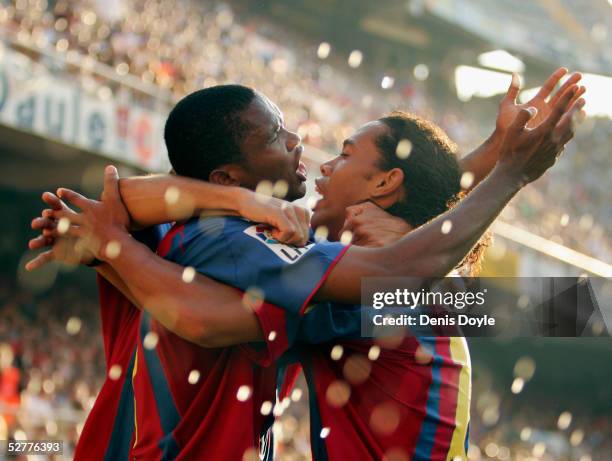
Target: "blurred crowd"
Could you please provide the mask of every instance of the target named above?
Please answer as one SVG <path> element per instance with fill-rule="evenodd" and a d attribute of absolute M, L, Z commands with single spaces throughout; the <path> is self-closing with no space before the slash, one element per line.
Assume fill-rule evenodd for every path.
<path fill-rule="evenodd" d="M 404 108 L 433 119 L 443 127 L 457 143 L 462 154 L 478 145 L 494 125 L 494 113 L 475 115 L 475 111 L 468 111 L 446 96 L 428 93 L 424 80 L 428 72 L 426 66 L 418 72 L 408 72 L 374 81 L 375 72 L 367 67 L 367 56 L 352 53 L 348 62 L 332 50 L 330 45 L 291 32 L 260 17 L 236 12 L 226 3 L 171 0 L 87 0 L 76 2 L 64 0 L 0 0 L 0 27 L 18 41 L 67 55 L 79 54 L 114 68 L 118 77 L 130 75 L 166 90 L 173 100 L 199 88 L 227 82 L 235 82 L 252 86 L 269 95 L 284 110 L 286 126 L 297 130 L 308 145 L 335 153 L 343 139 L 362 123 L 395 108 Z M 551 173 L 537 183 L 526 188 L 505 212 L 504 217 L 507 221 L 557 242 L 606 261 L 612 260 L 612 244 L 605 230 L 610 228 L 612 215 L 609 211 L 610 191 L 607 173 L 610 162 L 608 152 L 612 134 L 612 122 L 608 119 L 590 119 L 579 130 L 567 153 Z M 349 67 L 360 67 L 364 72 L 351 73 Z"/>
<path fill-rule="evenodd" d="M 3 276 L 0 280 L 0 386 L 0 440 L 64 440 L 64 453 L 69 460 L 87 413 L 92 407 L 105 376 L 105 363 L 100 331 L 98 302 L 94 291 L 83 293 L 68 286 L 57 286 L 50 292 L 35 297 L 30 290 L 18 288 L 13 279 Z"/>

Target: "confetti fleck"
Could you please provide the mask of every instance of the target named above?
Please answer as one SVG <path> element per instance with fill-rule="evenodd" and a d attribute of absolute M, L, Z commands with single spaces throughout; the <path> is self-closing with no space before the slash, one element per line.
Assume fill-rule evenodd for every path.
<path fill-rule="evenodd" d="M 351 243 L 353 237 L 353 233 L 349 230 L 343 231 L 340 237 L 340 243 L 344 245 L 347 245 Z"/>
<path fill-rule="evenodd" d="M 520 437 L 522 441 L 526 442 L 527 441 L 531 438 L 532 433 L 532 429 L 529 427 L 525 427 L 521 430 L 520 435 Z"/>
<path fill-rule="evenodd" d="M 393 87 L 395 81 L 393 77 L 389 76 L 384 76 L 381 82 L 381 88 L 385 89 L 389 89 Z"/>
<path fill-rule="evenodd" d="M 570 442 L 572 446 L 577 446 L 581 444 L 584 438 L 584 431 L 580 430 L 581 429 L 577 429 L 572 432 L 572 433 L 570 437 Z"/>
<path fill-rule="evenodd" d="M 120 377 L 122 373 L 122 367 L 118 364 L 114 364 L 114 366 L 113 364 L 109 370 L 108 375 L 108 377 L 112 380 L 118 380 Z"/>
<path fill-rule="evenodd" d="M 338 359 L 339 361 L 343 354 L 343 346 L 339 345 L 335 345 L 332 349 L 330 355 L 332 359 L 333 360 L 337 361 Z"/>
<path fill-rule="evenodd" d="M 561 217 L 560 221 L 560 225 L 563 227 L 566 227 L 569 223 L 570 218 L 568 214 L 566 213 L 564 213 Z"/>
<path fill-rule="evenodd" d="M 363 57 L 363 53 L 361 51 L 357 50 L 353 50 L 350 54 L 348 59 L 348 63 L 351 68 L 355 68 L 359 67 L 362 62 Z"/>
<path fill-rule="evenodd" d="M 515 378 L 511 386 L 511 390 L 513 394 L 519 394 L 523 390 L 525 382 L 523 378 L 518 377 L 516 378 Z"/>
<path fill-rule="evenodd" d="M 561 430 L 565 430 L 571 425 L 572 419 L 572 414 L 566 411 L 561 413 L 558 419 L 557 424 L 558 428 Z"/>
<path fill-rule="evenodd" d="M 268 340 L 270 341 L 274 341 L 276 339 L 277 335 L 276 331 L 271 331 L 268 336 Z"/>
<path fill-rule="evenodd" d="M 350 387 L 346 381 L 340 380 L 334 380 L 328 387 L 326 393 L 326 399 L 330 406 L 337 408 L 344 406 L 348 401 L 350 397 L 351 391 Z"/>
<path fill-rule="evenodd" d="M 66 330 L 69 335 L 74 335 L 78 334 L 82 326 L 82 322 L 80 318 L 76 317 L 70 317 L 67 322 L 66 326 Z"/>
<path fill-rule="evenodd" d="M 158 334 L 152 331 L 149 331 L 145 336 L 143 340 L 143 344 L 144 348 L 150 350 L 154 349 L 157 345 L 159 340 L 159 338 Z"/>
<path fill-rule="evenodd" d="M 273 189 L 274 187 L 271 181 L 263 180 L 258 183 L 255 190 L 256 194 L 256 199 L 261 203 L 267 203 L 270 198 L 273 194 Z"/>
<path fill-rule="evenodd" d="M 261 406 L 260 411 L 261 414 L 265 416 L 269 415 L 271 413 L 273 406 L 272 402 L 268 401 L 264 401 Z"/>
<path fill-rule="evenodd" d="M 257 310 L 263 304 L 264 298 L 264 294 L 262 290 L 257 287 L 249 287 L 244 293 L 242 298 L 242 302 L 244 307 L 250 310 Z"/>
<path fill-rule="evenodd" d="M 164 196 L 164 199 L 167 205 L 174 205 L 178 203 L 180 196 L 180 192 L 178 188 L 174 186 L 171 186 L 166 189 Z"/>
<path fill-rule="evenodd" d="M 447 219 L 442 224 L 441 229 L 441 233 L 443 234 L 447 234 L 451 231 L 453 226 L 452 221 L 451 221 Z"/>
<path fill-rule="evenodd" d="M 310 210 L 312 210 L 316 205 L 318 201 L 318 198 L 314 196 L 312 196 L 307 199 L 307 208 Z"/>
<path fill-rule="evenodd" d="M 413 74 L 415 78 L 419 81 L 423 81 L 427 79 L 429 75 L 429 70 L 428 66 L 422 63 L 420 63 L 415 66 L 413 70 Z"/>
<path fill-rule="evenodd" d="M 237 392 L 236 397 L 239 401 L 244 402 L 248 400 L 250 398 L 252 389 L 247 385 L 243 385 L 241 386 L 240 386 Z"/>
<path fill-rule="evenodd" d="M 193 282 L 194 279 L 196 274 L 195 268 L 191 267 L 185 267 L 182 273 L 182 281 L 185 283 L 189 283 Z"/>
<path fill-rule="evenodd" d="M 303 393 L 302 389 L 298 388 L 297 388 L 295 389 L 294 389 L 291 395 L 291 400 L 295 402 L 297 402 L 302 399 Z"/>
<path fill-rule="evenodd" d="M 188 383 L 193 385 L 197 383 L 199 381 L 200 377 L 200 373 L 199 371 L 194 369 L 195 370 L 191 370 L 188 376 Z"/>
<path fill-rule="evenodd" d="M 410 155 L 413 147 L 411 141 L 407 139 L 401 139 L 398 143 L 398 144 L 396 148 L 396 156 L 401 159 L 407 159 Z"/>
<path fill-rule="evenodd" d="M 534 445 L 532 452 L 533 456 L 537 457 L 538 458 L 542 457 L 546 451 L 546 444 L 542 442 L 539 442 Z"/>
<path fill-rule="evenodd" d="M 288 188 L 289 188 L 287 181 L 281 179 L 275 182 L 273 188 L 272 192 L 273 196 L 278 198 L 283 200 L 286 196 L 288 192 Z"/>
<path fill-rule="evenodd" d="M 320 242 L 326 240 L 329 234 L 329 229 L 325 226 L 318 226 L 316 229 L 314 234 L 314 238 L 316 242 Z"/>
<path fill-rule="evenodd" d="M 372 361 L 373 361 L 377 360 L 380 355 L 380 351 L 381 351 L 380 347 L 378 345 L 375 345 L 371 346 L 368 352 L 368 359 Z"/>
<path fill-rule="evenodd" d="M 469 171 L 467 171 L 462 174 L 460 182 L 460 185 L 462 189 L 469 189 L 472 185 L 474 181 L 475 178 L 473 173 Z"/>
<path fill-rule="evenodd" d="M 365 381 L 369 377 L 371 370 L 371 362 L 364 355 L 358 354 L 353 354 L 346 361 L 343 368 L 343 374 L 348 381 L 353 384 L 359 384 Z"/>
<path fill-rule="evenodd" d="M 530 380 L 534 375 L 536 367 L 535 361 L 530 357 L 520 357 L 515 364 L 514 369 L 514 376 L 517 377 L 523 378 L 526 382 Z"/>
<path fill-rule="evenodd" d="M 70 220 L 66 217 L 62 217 L 58 222 L 57 226 L 57 230 L 59 234 L 65 234 L 68 230 L 70 226 Z"/>
<path fill-rule="evenodd" d="M 325 42 L 321 42 L 317 50 L 317 56 L 321 59 L 326 59 L 329 55 L 331 51 L 331 47 L 329 43 Z"/>
<path fill-rule="evenodd" d="M 330 433 L 330 428 L 328 427 L 323 427 L 320 433 L 320 438 L 324 439 L 328 437 Z"/>
<path fill-rule="evenodd" d="M 112 240 L 106 245 L 105 252 L 106 256 L 110 259 L 115 259 L 120 255 L 121 251 L 121 245 L 118 241 L 114 240 Z"/>

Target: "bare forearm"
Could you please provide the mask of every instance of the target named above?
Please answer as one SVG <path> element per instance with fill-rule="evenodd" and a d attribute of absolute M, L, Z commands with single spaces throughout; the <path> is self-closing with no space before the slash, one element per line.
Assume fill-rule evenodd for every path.
<path fill-rule="evenodd" d="M 109 261 L 112 267 L 133 295 L 136 304 L 149 313 L 166 328 L 187 340 L 206 347 L 221 347 L 261 339 L 262 335 L 256 316 L 242 305 L 242 296 L 237 290 L 198 274 L 191 281 L 187 278 L 183 278 L 184 268 L 160 257 L 125 233 L 115 238 L 121 243 L 121 256 Z"/>
<path fill-rule="evenodd" d="M 120 186 L 121 197 L 134 223 L 139 226 L 146 227 L 157 224 L 185 219 L 197 214 L 202 210 L 210 209 L 234 211 L 237 209 L 238 192 L 239 188 L 217 185 L 189 178 L 172 175 L 156 175 L 120 179 Z"/>
<path fill-rule="evenodd" d="M 460 165 L 462 172 L 469 172 L 473 174 L 473 181 L 466 189 L 472 189 L 482 181 L 494 168 L 498 159 L 500 148 L 503 142 L 504 134 L 497 129 L 492 135 L 483 142 L 480 146 L 460 160 Z"/>
<path fill-rule="evenodd" d="M 138 302 L 129 288 L 125 283 L 119 276 L 115 270 L 107 263 L 103 263 L 95 267 L 96 272 L 102 276 L 116 288 L 134 305 L 139 308 L 143 308 Z"/>

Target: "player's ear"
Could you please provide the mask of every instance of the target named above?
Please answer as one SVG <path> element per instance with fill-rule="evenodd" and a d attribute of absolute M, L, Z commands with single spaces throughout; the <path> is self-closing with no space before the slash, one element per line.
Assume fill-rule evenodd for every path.
<path fill-rule="evenodd" d="M 404 172 L 399 168 L 394 168 L 388 171 L 381 172 L 375 175 L 370 182 L 370 197 L 373 199 L 378 199 L 388 197 L 392 195 L 400 194 L 403 190 Z"/>
<path fill-rule="evenodd" d="M 224 165 L 215 169 L 210 173 L 209 177 L 209 181 L 212 183 L 227 186 L 240 186 L 242 183 L 242 179 L 243 171 L 241 167 L 236 165 Z"/>

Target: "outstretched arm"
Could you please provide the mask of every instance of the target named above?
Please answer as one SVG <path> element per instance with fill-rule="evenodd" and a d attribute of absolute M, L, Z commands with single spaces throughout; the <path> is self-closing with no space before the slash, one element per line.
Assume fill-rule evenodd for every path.
<path fill-rule="evenodd" d="M 308 238 L 309 212 L 305 209 L 276 198 L 259 196 L 254 192 L 240 187 L 224 186 L 190 178 L 173 175 L 153 175 L 120 179 L 119 185 L 121 197 L 133 223 L 138 227 L 147 227 L 157 224 L 178 221 L 199 215 L 206 211 L 219 214 L 241 216 L 252 221 L 271 225 L 273 229 L 272 234 L 279 241 L 300 246 L 304 245 Z"/>
<path fill-rule="evenodd" d="M 524 104 L 517 104 L 516 100 L 520 90 L 520 80 L 517 74 L 513 74 L 511 82 L 506 94 L 500 103 L 494 132 L 480 146 L 460 160 L 461 171 L 468 173 L 462 185 L 465 189 L 470 190 L 482 181 L 493 169 L 498 160 L 504 138 L 511 124 L 520 110 L 529 107 L 534 107 L 538 111 L 536 115 L 527 125 L 530 129 L 537 126 L 549 115 L 559 98 L 569 88 L 579 82 L 582 77 L 580 73 L 573 73 L 559 89 L 552 95 L 553 91 L 559 82 L 569 71 L 565 68 L 560 68 L 551 74 L 534 97 Z M 586 91 L 585 87 L 579 87 L 573 98 L 573 102 L 579 99 Z"/>

